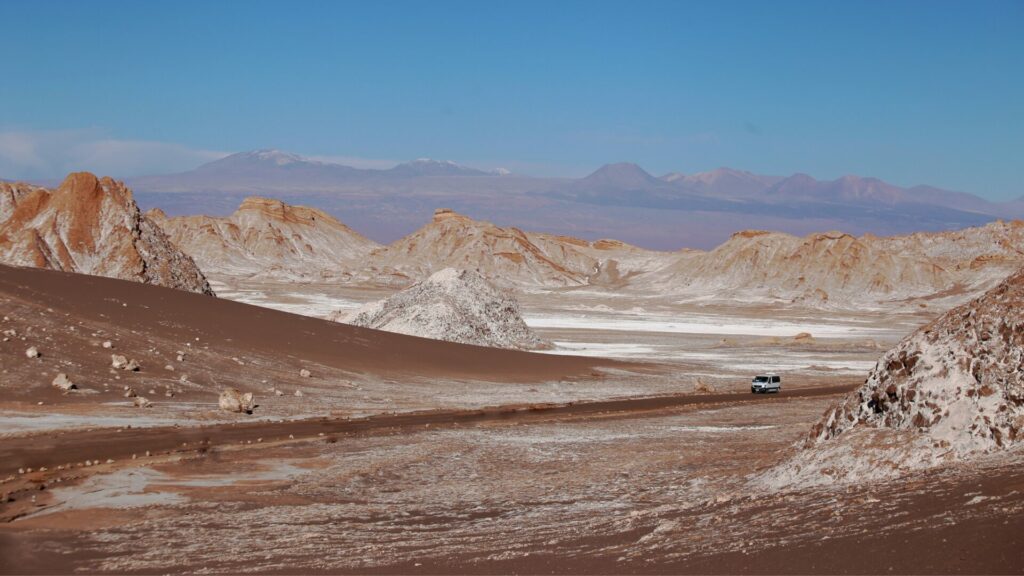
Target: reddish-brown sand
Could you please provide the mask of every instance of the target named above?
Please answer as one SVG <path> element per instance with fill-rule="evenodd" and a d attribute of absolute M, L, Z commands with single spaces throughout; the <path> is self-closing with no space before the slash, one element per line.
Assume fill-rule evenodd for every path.
<path fill-rule="evenodd" d="M 438 376 L 496 381 L 545 379 L 584 375 L 601 366 L 626 366 L 611 360 L 546 355 L 450 343 L 361 328 L 171 289 L 106 278 L 0 265 L 0 295 L 43 305 L 57 315 L 67 312 L 74 321 L 101 322 L 146 335 L 156 334 L 182 342 L 199 338 L 201 342 L 227 344 L 236 349 L 270 353 L 281 358 L 297 358 L 354 372 L 370 372 L 382 375 Z"/>

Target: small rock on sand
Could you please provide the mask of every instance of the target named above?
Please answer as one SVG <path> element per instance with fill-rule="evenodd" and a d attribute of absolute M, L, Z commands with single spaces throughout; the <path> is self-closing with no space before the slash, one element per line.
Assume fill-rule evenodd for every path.
<path fill-rule="evenodd" d="M 707 382 L 701 377 L 697 377 L 694 381 L 694 392 L 703 394 L 714 393 L 716 390 L 714 386 Z"/>
<path fill-rule="evenodd" d="M 294 396 L 299 397 L 305 396 L 301 390 L 296 390 L 295 389 Z"/>
<path fill-rule="evenodd" d="M 105 341 L 102 343 L 102 347 L 106 349 L 110 349 L 114 346 L 113 345 L 111 341 Z"/>
<path fill-rule="evenodd" d="M 28 348 L 25 353 L 26 357 L 31 358 L 37 358 L 41 356 L 41 354 L 37 348 L 33 346 Z"/>
<path fill-rule="evenodd" d="M 65 373 L 59 373 L 56 377 L 52 382 L 52 385 L 57 388 L 66 391 L 72 390 L 78 388 L 68 377 Z"/>
<path fill-rule="evenodd" d="M 299 373 L 300 377 L 307 378 L 311 377 L 311 373 L 309 370 L 305 369 L 301 369 Z"/>
<path fill-rule="evenodd" d="M 146 398 L 141 396 L 136 396 L 133 400 L 134 406 L 142 408 L 148 408 L 152 407 L 152 403 Z"/>

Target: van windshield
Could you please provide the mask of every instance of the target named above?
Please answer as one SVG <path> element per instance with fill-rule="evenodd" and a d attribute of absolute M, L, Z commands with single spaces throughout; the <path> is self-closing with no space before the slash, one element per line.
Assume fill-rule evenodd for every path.
<path fill-rule="evenodd" d="M 753 381 L 759 383 L 768 383 L 769 381 L 769 377 L 767 376 L 756 376 Z"/>

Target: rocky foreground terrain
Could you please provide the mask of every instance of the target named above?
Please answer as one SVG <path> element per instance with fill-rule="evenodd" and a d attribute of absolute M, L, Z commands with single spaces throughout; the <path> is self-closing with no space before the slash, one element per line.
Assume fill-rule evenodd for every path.
<path fill-rule="evenodd" d="M 850 482 L 877 477 L 886 477 L 947 463 L 977 459 L 981 455 L 1007 450 L 1019 452 L 1024 438 L 1024 271 L 1018 272 L 978 298 L 952 310 L 910 335 L 881 357 L 861 388 L 830 409 L 812 429 L 800 454 L 791 463 L 774 471 L 774 484 Z"/>
<path fill-rule="evenodd" d="M 70 174 L 56 189 L 0 182 L 0 263 L 119 278 L 207 294 L 213 293 L 206 278 L 191 258 L 182 252 L 167 236 L 159 225 L 140 213 L 129 189 L 119 182 L 87 173 Z"/>

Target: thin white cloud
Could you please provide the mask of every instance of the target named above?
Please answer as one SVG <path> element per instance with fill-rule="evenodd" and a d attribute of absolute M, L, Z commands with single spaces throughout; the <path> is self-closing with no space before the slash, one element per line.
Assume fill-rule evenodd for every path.
<path fill-rule="evenodd" d="M 84 170 L 120 178 L 125 178 L 149 174 L 174 172 L 192 169 L 201 164 L 226 156 L 227 152 L 191 148 L 180 144 L 156 141 L 119 139 L 111 137 L 98 129 L 76 130 L 16 131 L 0 131 L 0 177 L 12 179 L 41 179 L 62 177 L 70 172 Z"/>

